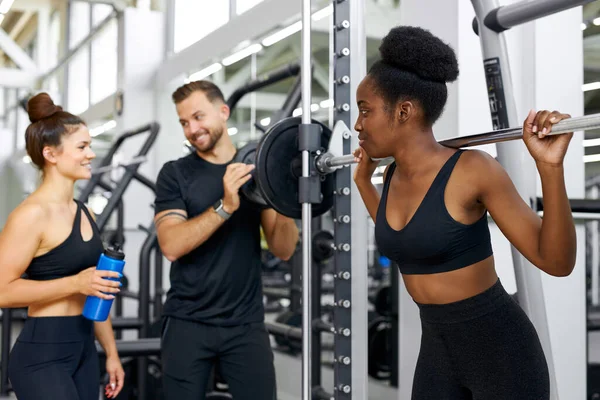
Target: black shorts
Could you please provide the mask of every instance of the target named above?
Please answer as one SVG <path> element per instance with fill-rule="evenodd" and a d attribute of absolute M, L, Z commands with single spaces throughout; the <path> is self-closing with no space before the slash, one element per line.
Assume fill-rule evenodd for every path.
<path fill-rule="evenodd" d="M 235 400 L 272 400 L 276 398 L 276 381 L 269 335 L 263 322 L 250 323 L 232 327 L 224 327 L 201 324 L 201 323 L 169 317 L 165 321 L 162 337 L 162 355 L 163 389 L 166 400 L 196 400 L 205 398 L 211 373 L 216 362 L 220 377 L 228 384 L 229 390 Z"/>
<path fill-rule="evenodd" d="M 14 392 L 19 400 L 33 400 L 51 398 L 66 400 L 98 400 L 100 391 L 100 379 L 99 360 L 95 345 L 93 321 L 88 320 L 81 316 L 69 316 L 67 317 L 28 317 L 10 355 L 8 373 Z"/>
<path fill-rule="evenodd" d="M 481 294 L 458 302 L 440 305 L 419 305 L 422 328 L 422 340 L 413 383 L 412 400 L 548 400 L 550 396 L 550 384 L 548 366 L 535 328 L 524 312 L 498 282 Z"/>

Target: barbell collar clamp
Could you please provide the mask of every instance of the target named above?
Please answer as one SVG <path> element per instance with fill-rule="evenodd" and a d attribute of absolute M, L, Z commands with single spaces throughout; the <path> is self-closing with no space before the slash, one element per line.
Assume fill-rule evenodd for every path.
<path fill-rule="evenodd" d="M 299 177 L 299 190 L 298 194 L 300 203 L 304 203 L 317 204 L 322 202 L 323 196 L 321 192 L 321 178 L 317 175 L 306 177 Z"/>
<path fill-rule="evenodd" d="M 320 126 L 316 124 L 299 124 L 299 152 L 305 151 L 314 152 L 321 150 L 321 140 L 322 130 Z"/>

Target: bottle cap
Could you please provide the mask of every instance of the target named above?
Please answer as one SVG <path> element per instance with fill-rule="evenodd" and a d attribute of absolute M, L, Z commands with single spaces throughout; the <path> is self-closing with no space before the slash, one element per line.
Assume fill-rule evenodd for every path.
<path fill-rule="evenodd" d="M 108 257 L 120 260 L 124 260 L 125 256 L 125 254 L 118 249 L 107 248 L 106 250 L 105 248 L 104 254 Z"/>

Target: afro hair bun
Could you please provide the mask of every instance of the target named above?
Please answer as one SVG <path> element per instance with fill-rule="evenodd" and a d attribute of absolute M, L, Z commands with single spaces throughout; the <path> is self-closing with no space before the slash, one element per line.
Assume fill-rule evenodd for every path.
<path fill-rule="evenodd" d="M 412 72 L 422 79 L 439 82 L 451 82 L 457 79 L 459 73 L 458 64 L 454 50 L 428 31 L 418 27 L 400 26 L 392 29 L 383 39 L 379 49 L 383 62 L 394 67 Z"/>

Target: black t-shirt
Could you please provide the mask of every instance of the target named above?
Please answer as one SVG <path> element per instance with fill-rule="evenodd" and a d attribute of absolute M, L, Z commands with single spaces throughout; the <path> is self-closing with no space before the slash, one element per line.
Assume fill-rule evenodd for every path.
<path fill-rule="evenodd" d="M 171 284 L 164 307 L 164 315 L 215 325 L 230 326 L 253 322 L 264 321 L 264 310 L 262 300 L 260 229 L 260 210 L 241 197 L 240 208 L 212 234 L 210 238 L 195 249 L 172 263 L 170 271 Z M 155 202 L 155 213 L 170 209 L 179 209 L 186 210 L 189 220 L 202 213 L 219 201 L 224 195 L 223 178 L 228 164 L 213 164 L 201 158 L 195 152 L 176 160 L 167 162 L 162 167 L 157 179 L 157 194 Z"/>

